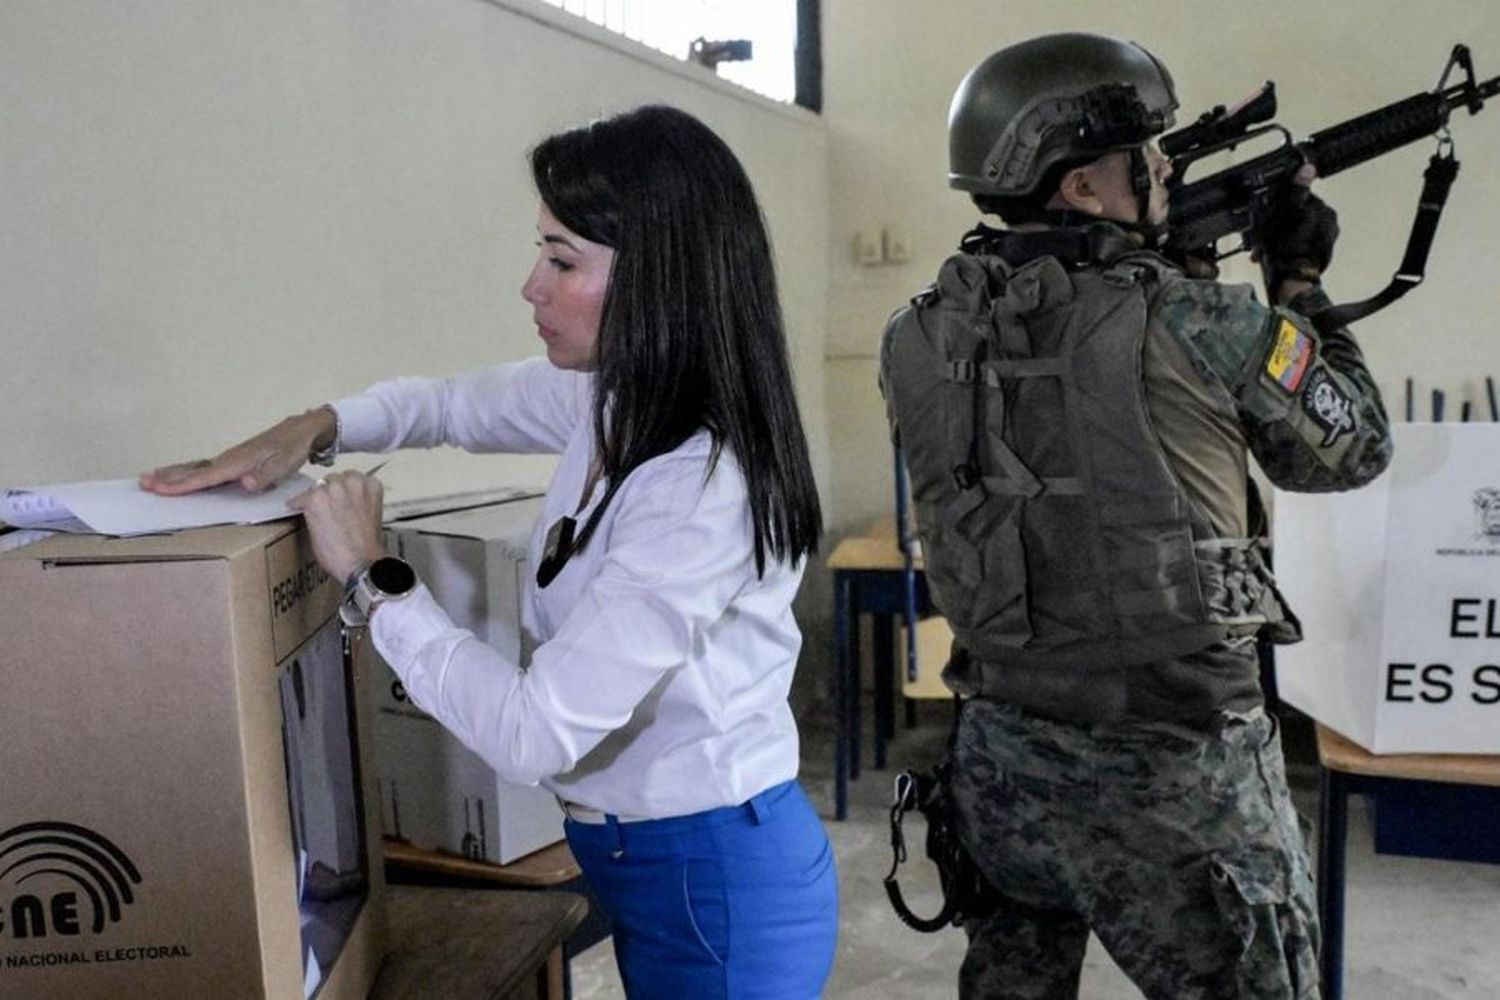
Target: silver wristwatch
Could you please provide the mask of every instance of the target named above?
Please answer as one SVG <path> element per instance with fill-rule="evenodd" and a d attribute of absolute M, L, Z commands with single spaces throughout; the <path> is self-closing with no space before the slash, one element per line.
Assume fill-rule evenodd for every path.
<path fill-rule="evenodd" d="M 345 598 L 340 611 L 343 622 L 350 627 L 361 627 L 367 625 L 375 607 L 382 603 L 405 599 L 415 590 L 418 578 L 410 565 L 398 557 L 386 556 L 355 569 L 346 582 Z"/>

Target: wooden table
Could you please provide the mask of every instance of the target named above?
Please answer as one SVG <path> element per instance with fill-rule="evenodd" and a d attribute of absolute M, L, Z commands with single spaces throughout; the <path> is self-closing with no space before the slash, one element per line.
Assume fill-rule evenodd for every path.
<path fill-rule="evenodd" d="M 1500 786 L 1500 756 L 1464 755 L 1374 755 L 1319 723 L 1316 728 L 1321 775 L 1321 794 L 1318 845 L 1318 901 L 1323 944 L 1321 957 L 1324 1000 L 1341 1000 L 1343 993 L 1343 934 L 1348 795 L 1355 794 L 1376 794 L 1396 788 L 1413 789 L 1443 785 Z"/>
<path fill-rule="evenodd" d="M 573 894 L 395 885 L 387 887 L 387 952 L 369 1000 L 518 1000 L 536 998 L 559 1000 L 564 996 L 563 942 L 583 921 L 589 909 L 585 898 Z"/>
<path fill-rule="evenodd" d="M 881 770 L 886 766 L 886 739 L 894 733 L 894 619 L 906 611 L 905 561 L 892 524 L 888 531 L 876 526 L 870 534 L 847 537 L 839 542 L 826 562 L 833 574 L 835 651 L 832 699 L 835 719 L 835 818 L 842 821 L 847 815 L 847 782 L 860 775 L 861 733 L 859 693 L 860 653 L 859 620 L 862 613 L 873 617 L 874 709 L 874 767 Z M 917 615 L 927 614 L 931 607 L 920 557 L 914 563 Z M 913 703 L 907 702 L 907 725 L 914 724 Z"/>
<path fill-rule="evenodd" d="M 565 893 L 586 898 L 589 904 L 586 918 L 565 939 L 562 955 L 563 996 L 571 996 L 570 968 L 567 960 L 612 935 L 612 925 L 582 878 L 580 868 L 564 840 L 504 865 L 481 861 L 454 854 L 418 848 L 404 842 L 386 838 L 383 843 L 387 884 L 417 885 L 476 890 L 518 890 L 535 898 Z"/>

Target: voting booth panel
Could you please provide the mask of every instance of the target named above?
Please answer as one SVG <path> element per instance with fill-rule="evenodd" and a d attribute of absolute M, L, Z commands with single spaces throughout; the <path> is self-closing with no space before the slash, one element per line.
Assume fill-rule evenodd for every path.
<path fill-rule="evenodd" d="M 1306 637 L 1302 643 L 1277 648 L 1277 686 L 1282 699 L 1374 753 L 1500 753 L 1500 443 L 1500 424 L 1399 424 L 1394 427 L 1395 451 L 1391 467 L 1369 487 L 1339 494 L 1274 494 L 1275 568 L 1281 588 L 1302 621 Z"/>
<path fill-rule="evenodd" d="M 136 539 L 62 534 L 0 555 L 0 729 L 7 747 L 0 811 L 0 996 L 160 1000 L 169 997 L 362 999 L 379 969 L 384 918 L 377 815 L 360 779 L 369 772 L 357 683 L 336 612 L 342 588 L 319 569 L 298 520 L 259 526 L 208 528 Z"/>
<path fill-rule="evenodd" d="M 398 677 L 382 662 L 372 676 L 376 739 L 376 763 L 385 835 L 422 847 L 503 865 L 563 839 L 563 814 L 553 795 L 540 787 L 515 785 L 500 778 L 488 764 L 408 699 Z M 406 519 L 387 526 L 387 547 L 407 560 L 454 622 L 523 667 L 528 666 L 535 643 L 522 625 L 522 605 L 530 564 L 527 547 L 543 501 L 535 495 L 460 511 Z"/>

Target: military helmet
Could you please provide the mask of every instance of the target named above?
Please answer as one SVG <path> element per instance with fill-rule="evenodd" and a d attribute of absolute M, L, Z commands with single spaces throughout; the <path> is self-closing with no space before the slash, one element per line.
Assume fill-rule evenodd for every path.
<path fill-rule="evenodd" d="M 1057 165 L 1089 161 L 1113 150 L 1136 147 L 1172 126 L 1178 104 L 1170 74 L 1158 60 L 1136 43 L 1085 33 L 1064 33 L 1041 36 L 997 51 L 972 69 L 957 88 L 949 112 L 950 186 L 977 194 L 1016 197 L 1034 194 L 1043 178 Z"/>

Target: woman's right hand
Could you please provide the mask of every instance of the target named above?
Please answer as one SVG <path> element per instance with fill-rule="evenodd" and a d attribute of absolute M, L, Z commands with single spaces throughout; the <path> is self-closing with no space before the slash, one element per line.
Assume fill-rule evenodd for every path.
<path fill-rule="evenodd" d="M 226 450 L 213 458 L 163 466 L 141 474 L 138 481 L 141 489 L 163 495 L 177 495 L 194 492 L 235 481 L 247 491 L 260 492 L 271 488 L 300 469 L 312 451 L 332 444 L 337 432 L 337 421 L 332 408 L 324 406 L 284 419 L 274 426 Z"/>

